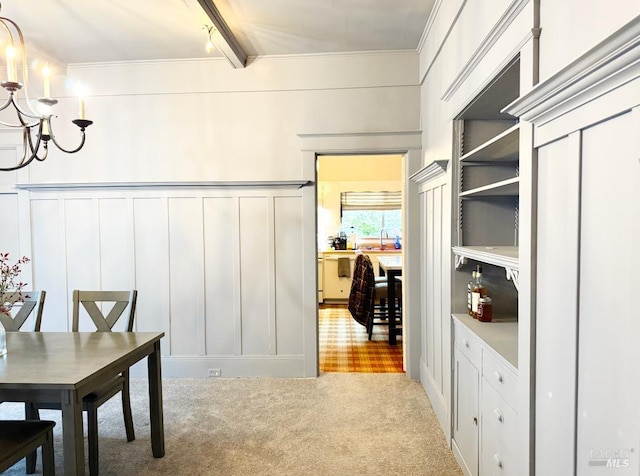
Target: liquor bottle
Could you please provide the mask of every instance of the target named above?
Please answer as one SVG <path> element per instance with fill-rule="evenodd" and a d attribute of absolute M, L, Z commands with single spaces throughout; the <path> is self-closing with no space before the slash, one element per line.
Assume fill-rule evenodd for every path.
<path fill-rule="evenodd" d="M 472 307 L 473 317 L 477 319 L 477 312 L 478 304 L 480 297 L 484 297 L 488 296 L 488 292 L 486 287 L 483 282 L 482 273 L 482 266 L 478 265 L 476 273 L 476 279 L 472 288 Z"/>
<path fill-rule="evenodd" d="M 474 284 L 476 280 L 476 270 L 472 271 L 472 277 L 470 281 L 468 282 L 467 287 L 467 308 L 468 314 L 469 316 L 473 316 L 472 307 L 472 291 Z"/>

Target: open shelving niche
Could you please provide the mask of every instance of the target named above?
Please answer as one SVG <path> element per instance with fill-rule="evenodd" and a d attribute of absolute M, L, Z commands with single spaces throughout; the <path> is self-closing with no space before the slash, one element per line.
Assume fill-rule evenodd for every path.
<path fill-rule="evenodd" d="M 519 59 L 516 58 L 496 77 L 456 119 L 454 131 L 458 150 L 455 175 L 458 182 L 455 187 L 454 206 L 458 206 L 454 226 L 452 253 L 454 258 L 452 290 L 452 316 L 471 330 L 517 369 L 519 262 L 518 239 L 520 126 L 516 119 L 500 110 L 519 96 Z M 494 318 L 491 323 L 478 322 L 467 314 L 466 288 L 476 265 L 483 265 L 483 276 L 493 300 Z"/>

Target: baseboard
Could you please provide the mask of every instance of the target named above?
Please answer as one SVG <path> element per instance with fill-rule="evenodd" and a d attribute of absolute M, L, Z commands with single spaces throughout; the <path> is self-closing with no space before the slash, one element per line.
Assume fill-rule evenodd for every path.
<path fill-rule="evenodd" d="M 276 377 L 291 378 L 314 377 L 318 375 L 304 375 L 304 356 L 294 356 L 226 357 L 208 356 L 196 357 L 162 356 L 162 376 L 172 378 L 258 377 Z M 148 377 L 146 362 L 142 360 L 132 367 L 131 377 Z M 215 371 L 219 370 L 219 374 L 214 377 L 210 377 L 210 370 Z"/>

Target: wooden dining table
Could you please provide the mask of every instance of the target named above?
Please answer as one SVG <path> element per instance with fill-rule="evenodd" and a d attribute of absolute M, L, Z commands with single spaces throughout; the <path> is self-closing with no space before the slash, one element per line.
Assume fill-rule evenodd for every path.
<path fill-rule="evenodd" d="M 397 327 L 396 314 L 396 308 L 395 304 L 396 298 L 395 288 L 396 282 L 396 277 L 402 276 L 402 255 L 389 255 L 378 257 L 379 266 L 387 277 L 388 295 L 388 313 L 389 341 L 389 345 L 397 345 L 397 336 L 402 334 L 402 327 Z"/>
<path fill-rule="evenodd" d="M 151 444 L 153 457 L 165 456 L 162 397 L 160 341 L 165 333 L 151 332 L 7 332 L 7 354 L 0 359 L 0 401 L 29 402 L 57 402 L 61 403 L 64 462 L 64 475 L 85 475 L 82 399 L 102 383 L 128 369 L 137 362 L 147 357 L 150 412 Z"/>

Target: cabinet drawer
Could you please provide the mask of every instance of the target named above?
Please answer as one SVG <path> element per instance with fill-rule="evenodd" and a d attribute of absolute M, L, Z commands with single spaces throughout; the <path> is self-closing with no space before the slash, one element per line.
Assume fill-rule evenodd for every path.
<path fill-rule="evenodd" d="M 455 344 L 460 350 L 471 362 L 476 368 L 480 369 L 482 360 L 482 348 L 479 339 L 463 325 L 454 319 L 454 334 Z"/>
<path fill-rule="evenodd" d="M 486 349 L 483 354 L 482 365 L 482 375 L 487 381 L 497 392 L 512 408 L 516 408 L 518 387 L 517 376 L 508 365 L 508 364 L 491 352 Z"/>
<path fill-rule="evenodd" d="M 498 394 L 487 380 L 483 377 L 481 392 L 481 431 L 480 472 L 483 476 L 492 475 L 516 475 L 518 470 L 516 466 L 518 462 L 516 445 L 517 437 L 518 416 L 513 410 Z"/>

